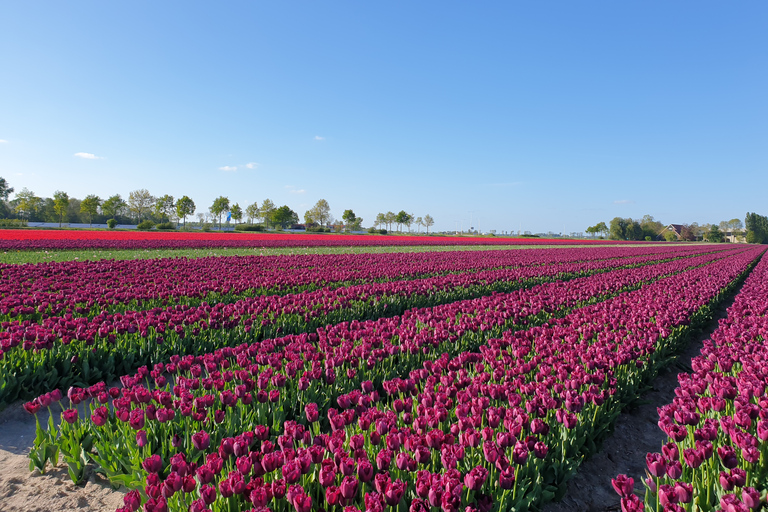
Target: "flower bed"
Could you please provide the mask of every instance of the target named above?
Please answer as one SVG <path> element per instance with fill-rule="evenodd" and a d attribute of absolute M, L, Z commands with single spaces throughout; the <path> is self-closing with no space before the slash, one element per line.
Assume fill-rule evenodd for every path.
<path fill-rule="evenodd" d="M 659 426 L 668 437 L 660 453 L 649 453 L 646 458 L 648 471 L 644 501 L 634 494 L 634 480 L 622 474 L 614 480 L 614 486 L 622 498 L 622 506 L 627 510 L 741 511 L 756 510 L 765 504 L 768 485 L 768 400 L 765 393 L 768 382 L 768 368 L 765 363 L 768 358 L 768 261 L 764 257 L 748 278 L 719 326 L 705 342 L 701 354 L 691 362 L 693 374 L 682 373 L 678 377 L 680 385 L 675 391 L 676 397 L 672 403 L 659 409 Z"/>
<path fill-rule="evenodd" d="M 144 486 L 145 494 L 130 493 L 125 504 L 132 511 L 144 500 L 146 509 L 237 510 L 268 505 L 274 510 L 307 510 L 312 506 L 354 506 L 371 510 L 402 505 L 404 496 L 418 511 L 437 506 L 449 511 L 466 506 L 489 511 L 495 499 L 504 509 L 547 498 L 588 444 L 600 436 L 600 426 L 617 411 L 599 406 L 628 395 L 665 360 L 665 351 L 684 337 L 685 327 L 741 273 L 758 253 L 748 250 L 582 309 L 538 327 L 520 331 L 521 321 L 538 312 L 510 299 L 471 311 L 446 305 L 443 317 L 435 309 L 415 311 L 411 317 L 350 324 L 308 335 L 219 351 L 211 355 L 177 359 L 123 380 L 124 390 L 95 386 L 87 392 L 97 400 L 89 406 L 91 421 L 81 418 L 77 410 L 66 411 L 61 431 L 40 429 L 35 453 L 45 462 L 54 446 L 61 450 L 76 475 L 87 457 L 93 457 L 113 479 Z M 473 418 L 462 425 L 458 399 L 471 389 L 468 408 Z M 494 326 L 507 331 L 499 340 L 489 341 L 483 333 Z M 319 418 L 331 399 L 341 408 L 321 423 Z M 56 398 L 54 392 L 27 405 L 31 410 Z M 388 462 L 386 451 L 379 461 L 374 445 L 393 451 Z M 591 417 L 596 426 L 582 432 L 577 427 Z M 71 391 L 73 404 L 85 398 L 84 391 Z M 311 403 L 306 420 L 295 413 Z M 454 360 L 438 355 L 452 349 Z M 282 422 L 291 415 L 299 424 Z M 609 274 L 582 279 L 608 279 Z"/>

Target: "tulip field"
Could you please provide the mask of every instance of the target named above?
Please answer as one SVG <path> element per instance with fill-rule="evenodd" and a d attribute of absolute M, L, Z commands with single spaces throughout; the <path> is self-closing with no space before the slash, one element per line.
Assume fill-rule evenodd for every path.
<path fill-rule="evenodd" d="M 649 453 L 646 458 L 648 469 L 644 504 L 646 510 L 699 510 L 703 512 L 719 510 L 740 512 L 759 509 L 764 504 L 768 485 L 768 364 L 768 261 L 762 259 L 747 280 L 719 326 L 705 342 L 701 354 L 692 361 L 693 374 L 680 374 L 674 402 L 659 409 L 658 425 L 669 438 L 658 453 Z M 632 493 L 634 482 L 625 475 L 621 475 L 612 481 L 625 510 L 643 510 L 643 501 Z"/>
<path fill-rule="evenodd" d="M 128 489 L 120 511 L 305 512 L 496 512 L 537 510 L 547 501 L 559 499 L 582 460 L 597 451 L 618 416 L 711 318 L 714 308 L 745 284 L 689 376 L 682 377 L 675 402 L 660 410 L 659 425 L 671 438 L 658 454 L 648 454 L 647 492 L 637 497 L 633 479 L 623 475 L 612 480 L 625 510 L 747 510 L 765 503 L 768 412 L 766 351 L 768 271 L 761 246 L 650 244 L 427 253 L 248 256 L 0 265 L 0 407 L 24 407 L 31 415 L 55 407 L 62 412 L 38 423 L 29 469 L 42 473 L 62 463 L 74 484 L 94 470 Z M 62 238 L 63 247 L 88 242 Z"/>

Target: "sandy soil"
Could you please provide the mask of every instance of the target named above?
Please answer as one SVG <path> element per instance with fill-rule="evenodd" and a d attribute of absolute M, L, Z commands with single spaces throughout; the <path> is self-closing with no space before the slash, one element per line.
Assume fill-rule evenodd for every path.
<path fill-rule="evenodd" d="M 41 475 L 37 470 L 30 472 L 28 455 L 35 436 L 35 419 L 20 407 L 23 402 L 17 402 L 0 413 L 0 512 L 22 511 L 39 512 L 73 510 L 92 511 L 112 511 L 123 505 L 123 490 L 114 491 L 107 480 L 93 471 L 89 471 L 87 481 L 79 486 L 73 485 L 67 473 L 67 466 L 62 460 L 57 468 L 48 467 L 45 474 Z M 49 414 L 40 412 L 40 419 L 47 422 Z M 54 414 L 59 416 L 61 412 L 54 409 Z"/>

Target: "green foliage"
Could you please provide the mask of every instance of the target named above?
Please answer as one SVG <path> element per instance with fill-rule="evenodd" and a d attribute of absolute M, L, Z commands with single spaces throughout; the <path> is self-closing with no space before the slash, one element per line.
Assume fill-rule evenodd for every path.
<path fill-rule="evenodd" d="M 677 240 L 677 236 L 674 232 L 670 231 L 668 231 L 664 233 L 664 239 L 668 242 L 672 242 Z"/>
<path fill-rule="evenodd" d="M 117 226 L 118 223 L 116 219 L 112 218 L 108 220 L 107 219 L 107 224 L 108 228 L 113 229 Z"/>
<path fill-rule="evenodd" d="M 0 227 L 4 228 L 8 228 L 25 227 L 28 225 L 27 221 L 22 219 L 0 219 Z"/>
<path fill-rule="evenodd" d="M 160 223 L 155 226 L 157 230 L 175 230 L 176 228 L 175 224 L 171 222 L 163 222 L 165 223 Z"/>
<path fill-rule="evenodd" d="M 152 221 L 148 220 L 145 220 L 138 224 L 137 227 L 138 230 L 151 230 L 155 225 Z"/>
<path fill-rule="evenodd" d="M 724 236 L 722 232 L 717 225 L 713 224 L 710 228 L 706 235 L 707 242 L 716 243 L 722 243 L 724 240 Z"/>
<path fill-rule="evenodd" d="M 98 209 L 101 204 L 102 200 L 96 195 L 90 193 L 80 204 L 80 211 L 88 215 L 89 221 L 89 225 L 92 224 L 92 220 L 94 216 L 98 214 Z"/>
<path fill-rule="evenodd" d="M 264 225 L 243 224 L 239 224 L 235 226 L 235 231 L 261 232 L 265 230 Z"/>
<path fill-rule="evenodd" d="M 306 231 L 309 232 L 323 233 L 327 233 L 331 232 L 331 229 L 326 227 L 320 226 L 311 226 L 306 228 Z"/>
<path fill-rule="evenodd" d="M 195 213 L 196 205 L 192 199 L 185 195 L 178 200 L 177 201 L 175 207 L 177 216 L 183 220 L 183 224 L 186 228 L 186 217 Z"/>
<path fill-rule="evenodd" d="M 230 206 L 228 197 L 220 196 L 216 198 L 210 208 L 210 213 L 219 218 L 219 229 L 221 229 L 221 217 L 224 212 L 229 210 Z"/>
<path fill-rule="evenodd" d="M 284 229 L 292 224 L 295 224 L 299 222 L 298 215 L 291 209 L 286 204 L 272 211 L 270 216 L 270 220 L 273 225 Z"/>
<path fill-rule="evenodd" d="M 755 213 L 747 213 L 745 221 L 745 225 L 747 232 L 746 239 L 748 243 L 756 243 L 763 244 L 768 243 L 768 217 L 759 215 Z"/>

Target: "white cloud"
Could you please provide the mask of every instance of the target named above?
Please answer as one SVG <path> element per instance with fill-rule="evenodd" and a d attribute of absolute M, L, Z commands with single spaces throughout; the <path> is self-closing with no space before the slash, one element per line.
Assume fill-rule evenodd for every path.
<path fill-rule="evenodd" d="M 252 162 L 250 163 L 245 164 L 245 167 L 249 169 L 256 169 L 259 165 L 258 163 Z"/>
<path fill-rule="evenodd" d="M 617 204 L 632 204 L 636 202 L 633 200 L 621 199 L 623 200 L 616 200 L 612 203 Z"/>
<path fill-rule="evenodd" d="M 78 157 L 84 159 L 89 159 L 93 160 L 98 159 L 102 159 L 102 157 L 99 157 L 94 154 L 90 153 L 83 152 L 79 152 L 74 154 L 75 157 Z"/>
<path fill-rule="evenodd" d="M 3 139 L 0 139 L 0 144 L 4 144 L 8 143 L 8 141 Z"/>
<path fill-rule="evenodd" d="M 325 140 L 325 137 L 324 137 L 317 135 L 314 138 L 314 140 L 319 141 Z"/>
<path fill-rule="evenodd" d="M 289 193 L 294 194 L 302 194 L 306 193 L 306 189 L 296 189 L 295 186 L 291 185 L 286 185 L 285 187 L 288 191 Z"/>
<path fill-rule="evenodd" d="M 218 168 L 220 169 L 218 170 L 231 172 L 237 170 L 237 167 L 235 166 L 223 166 Z"/>

